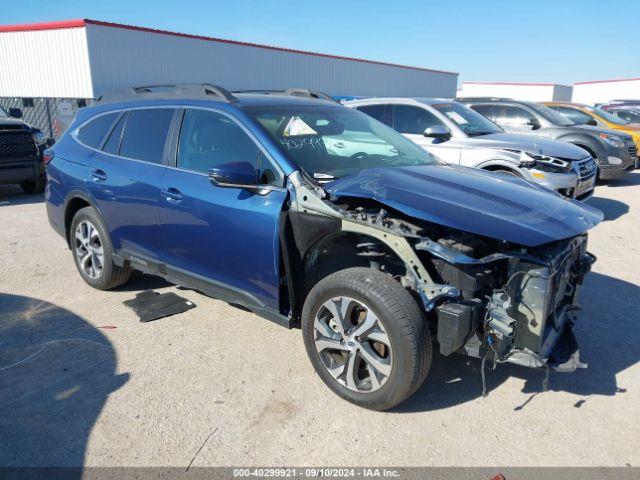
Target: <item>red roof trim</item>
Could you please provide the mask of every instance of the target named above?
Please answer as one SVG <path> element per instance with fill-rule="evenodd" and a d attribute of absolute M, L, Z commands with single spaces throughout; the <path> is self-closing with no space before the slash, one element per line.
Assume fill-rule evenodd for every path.
<path fill-rule="evenodd" d="M 579 82 L 575 82 L 574 85 L 583 85 L 588 84 L 607 83 L 618 82 L 635 81 L 639 81 L 640 77 L 637 77 L 633 78 L 615 79 L 603 80 L 589 81 Z"/>
<path fill-rule="evenodd" d="M 0 32 L 36 31 L 41 30 L 52 30 L 74 28 L 84 27 L 86 23 L 85 19 L 75 19 L 71 20 L 48 22 L 27 24 L 11 25 L 0 25 Z"/>
<path fill-rule="evenodd" d="M 492 85 L 502 85 L 525 86 L 564 86 L 569 87 L 569 85 L 560 84 L 552 83 L 543 83 L 521 82 L 483 82 L 467 81 L 463 81 L 462 84 L 469 84 Z"/>
<path fill-rule="evenodd" d="M 372 60 L 306 51 L 246 42 L 224 39 L 213 37 L 182 33 L 144 27 L 134 26 L 88 19 L 74 20 L 18 25 L 12 25 L 0 26 L 0 32 L 32 31 L 37 30 L 49 30 L 82 27 L 88 25 L 94 25 L 153 33 L 200 40 L 243 46 L 283 52 L 300 54 L 324 58 L 344 60 L 421 71 L 447 74 L 458 76 L 457 72 L 432 69 L 404 65 Z"/>

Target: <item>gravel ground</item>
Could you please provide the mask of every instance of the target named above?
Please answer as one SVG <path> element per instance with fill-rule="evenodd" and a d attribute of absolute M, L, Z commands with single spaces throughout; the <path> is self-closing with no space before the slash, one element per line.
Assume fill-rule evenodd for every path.
<path fill-rule="evenodd" d="M 16 188 L 0 187 L 0 446 L 0 465 L 171 466 L 265 465 L 364 466 L 378 465 L 401 466 L 611 466 L 640 465 L 640 313 L 640 171 L 620 181 L 598 186 L 591 204 L 606 212 L 606 220 L 591 232 L 590 250 L 599 258 L 581 294 L 583 312 L 577 331 L 583 359 L 591 364 L 589 369 L 570 374 L 551 374 L 549 391 L 541 394 L 542 372 L 506 365 L 488 373 L 489 397 L 482 399 L 479 361 L 457 356 L 452 358 L 436 357 L 428 380 L 412 399 L 393 412 L 378 413 L 360 409 L 339 399 L 322 384 L 307 360 L 299 330 L 288 330 L 232 306 L 188 290 L 180 290 L 154 277 L 142 277 L 114 292 L 95 291 L 81 281 L 62 239 L 49 227 L 41 196 L 24 196 Z M 177 292 L 196 303 L 197 308 L 176 316 L 143 325 L 122 302 L 144 288 Z"/>

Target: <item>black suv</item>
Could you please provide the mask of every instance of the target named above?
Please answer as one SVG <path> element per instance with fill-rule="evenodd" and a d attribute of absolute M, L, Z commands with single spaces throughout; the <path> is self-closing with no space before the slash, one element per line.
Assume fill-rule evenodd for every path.
<path fill-rule="evenodd" d="M 30 126 L 20 119 L 22 115 L 22 110 L 15 108 L 10 109 L 9 114 L 0 106 L 0 185 L 19 184 L 25 193 L 42 193 L 45 187 L 46 179 L 44 165 L 42 161 L 42 152 L 47 145 L 46 136 L 38 129 Z"/>
<path fill-rule="evenodd" d="M 525 133 L 571 143 L 581 147 L 589 152 L 596 162 L 598 167 L 598 179 L 613 179 L 623 176 L 627 171 L 635 169 L 635 158 L 631 156 L 630 151 L 635 151 L 635 145 L 631 136 L 622 132 L 603 128 L 583 125 L 578 125 L 571 120 L 547 107 L 539 103 L 502 98 L 461 98 L 457 100 L 462 102 L 511 133 Z"/>

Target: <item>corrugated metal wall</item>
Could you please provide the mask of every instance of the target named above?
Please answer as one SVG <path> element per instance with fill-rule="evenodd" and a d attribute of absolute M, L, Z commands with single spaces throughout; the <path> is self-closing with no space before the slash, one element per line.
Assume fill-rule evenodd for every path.
<path fill-rule="evenodd" d="M 89 98 L 93 96 L 87 48 L 85 28 L 70 28 L 68 29 L 8 32 L 0 32 L 0 97 L 30 97 Z"/>
<path fill-rule="evenodd" d="M 302 54 L 135 30 L 88 24 L 86 28 L 95 97 L 107 89 L 130 85 L 140 85 L 158 83 L 207 82 L 221 85 L 228 89 L 276 89 L 290 87 L 301 87 L 320 90 L 332 95 L 421 96 L 435 96 L 450 97 L 455 95 L 458 75 Z"/>

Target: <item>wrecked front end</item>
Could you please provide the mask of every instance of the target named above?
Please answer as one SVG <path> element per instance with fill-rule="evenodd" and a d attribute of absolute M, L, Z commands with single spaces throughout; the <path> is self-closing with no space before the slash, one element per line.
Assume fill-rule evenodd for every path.
<path fill-rule="evenodd" d="M 479 358 L 494 364 L 508 362 L 532 368 L 550 367 L 565 371 L 572 371 L 582 366 L 571 329 L 579 313 L 578 292 L 586 274 L 596 258 L 587 251 L 587 233 L 580 232 L 570 237 L 530 246 L 466 231 L 415 217 L 383 204 L 375 199 L 349 195 L 335 189 L 330 196 L 321 187 L 313 186 L 298 173 L 290 177 L 291 213 L 331 218 L 332 237 L 348 234 L 355 237 L 355 254 L 362 261 L 393 276 L 410 291 L 421 305 L 438 341 L 440 353 L 446 356 L 459 353 Z"/>

